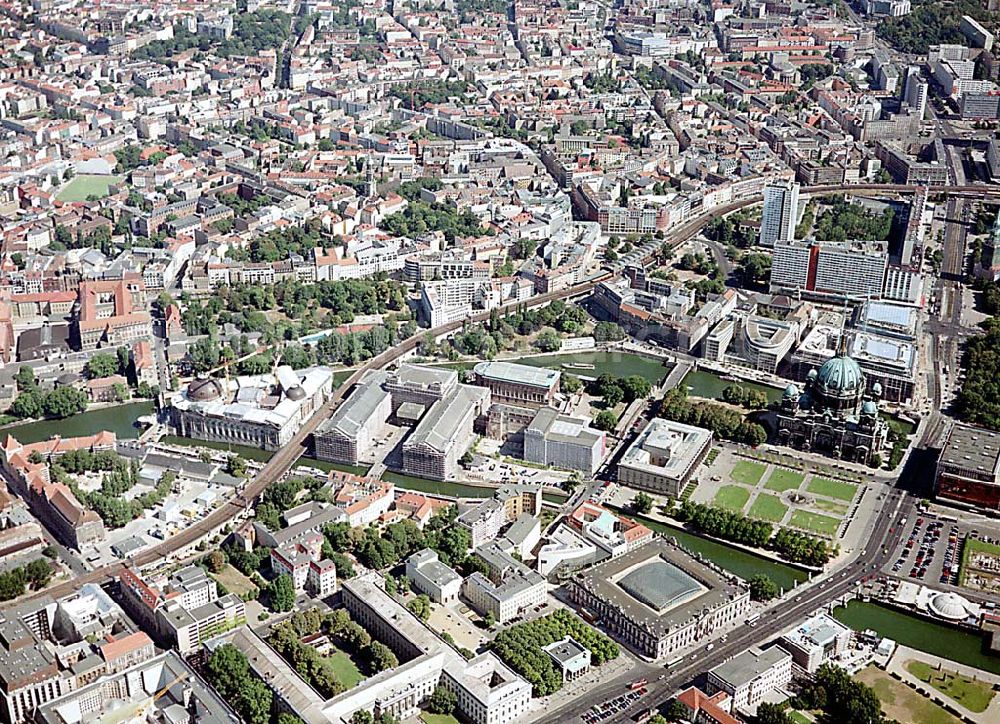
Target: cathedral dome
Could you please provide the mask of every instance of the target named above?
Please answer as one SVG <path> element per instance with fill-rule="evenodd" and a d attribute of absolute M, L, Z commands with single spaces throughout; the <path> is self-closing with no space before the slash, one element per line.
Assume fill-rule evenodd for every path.
<path fill-rule="evenodd" d="M 790 399 L 798 399 L 799 395 L 799 391 L 796 385 L 790 384 L 784 389 L 784 397 Z"/>
<path fill-rule="evenodd" d="M 822 365 L 817 376 L 817 384 L 824 393 L 837 396 L 858 392 L 862 388 L 864 378 L 858 363 L 850 357 L 844 355 L 832 358 Z"/>
<path fill-rule="evenodd" d="M 871 400 L 866 400 L 862 405 L 862 413 L 866 415 L 873 415 L 877 414 L 877 407 L 875 402 Z"/>

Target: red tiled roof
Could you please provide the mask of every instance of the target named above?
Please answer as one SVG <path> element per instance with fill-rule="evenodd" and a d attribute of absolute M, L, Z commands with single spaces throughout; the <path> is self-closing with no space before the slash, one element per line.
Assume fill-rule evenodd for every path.
<path fill-rule="evenodd" d="M 100 647 L 101 654 L 105 661 L 109 662 L 138 649 L 152 645 L 153 642 L 145 632 L 139 631 L 108 642 Z"/>

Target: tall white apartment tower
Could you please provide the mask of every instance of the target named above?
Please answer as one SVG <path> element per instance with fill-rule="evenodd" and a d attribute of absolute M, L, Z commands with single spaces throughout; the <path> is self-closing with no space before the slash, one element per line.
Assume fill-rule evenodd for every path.
<path fill-rule="evenodd" d="M 772 247 L 778 242 L 792 241 L 798 219 L 798 207 L 799 183 L 790 181 L 770 183 L 764 188 L 764 199 L 760 231 L 760 245 Z"/>
<path fill-rule="evenodd" d="M 925 117 L 928 93 L 928 84 L 922 78 L 918 66 L 910 66 L 906 69 L 906 73 L 903 91 L 903 100 L 915 110 L 921 119 Z"/>

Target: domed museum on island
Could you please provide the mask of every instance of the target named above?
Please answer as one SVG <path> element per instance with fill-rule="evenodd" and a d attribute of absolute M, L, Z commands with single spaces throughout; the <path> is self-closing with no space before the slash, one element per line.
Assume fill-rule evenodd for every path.
<path fill-rule="evenodd" d="M 805 391 L 800 392 L 796 385 L 789 385 L 785 390 L 777 417 L 778 443 L 802 450 L 818 452 L 854 462 L 866 464 L 885 447 L 889 428 L 886 421 L 879 417 L 877 401 L 882 392 L 880 383 L 875 383 L 867 391 L 865 376 L 857 362 L 842 350 L 838 355 L 825 362 L 818 370 L 813 369 L 808 374 Z"/>

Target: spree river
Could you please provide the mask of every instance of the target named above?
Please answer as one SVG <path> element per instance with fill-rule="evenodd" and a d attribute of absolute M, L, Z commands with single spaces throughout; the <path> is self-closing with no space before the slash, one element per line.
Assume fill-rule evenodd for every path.
<path fill-rule="evenodd" d="M 873 603 L 852 599 L 846 606 L 839 607 L 834 610 L 834 617 L 844 624 L 857 631 L 870 629 L 903 645 L 996 674 L 1000 674 L 1000 657 L 984 653 L 983 640 L 980 635 L 933 622 Z"/>
<path fill-rule="evenodd" d="M 139 417 L 155 413 L 155 404 L 151 401 L 143 401 L 92 410 L 63 419 L 47 420 L 13 425 L 3 428 L 0 432 L 4 435 L 10 434 L 23 443 L 31 443 L 47 440 L 56 435 L 66 438 L 92 435 L 105 430 L 114 432 L 119 439 L 133 439 L 138 437 L 141 431 L 135 424 Z"/>

